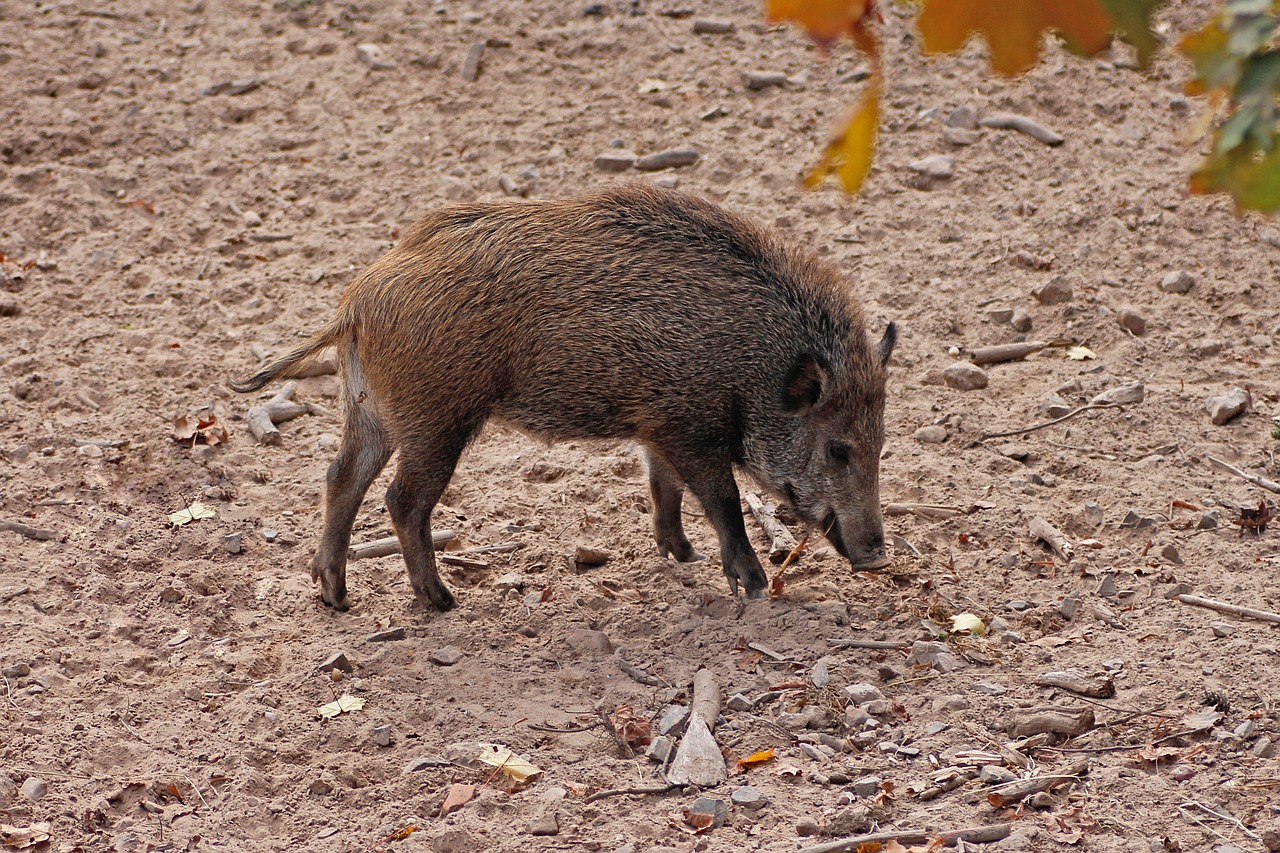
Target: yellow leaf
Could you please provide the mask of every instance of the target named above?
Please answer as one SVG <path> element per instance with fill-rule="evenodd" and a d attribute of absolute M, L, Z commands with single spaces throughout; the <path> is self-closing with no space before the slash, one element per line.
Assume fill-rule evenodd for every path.
<path fill-rule="evenodd" d="M 325 718 L 332 718 L 346 712 L 356 711 L 362 709 L 366 700 L 348 695 L 344 695 L 335 701 L 318 707 L 319 714 Z"/>
<path fill-rule="evenodd" d="M 800 24 L 814 41 L 825 47 L 843 35 L 852 35 L 854 30 L 872 10 L 872 0 L 768 0 L 766 7 L 766 17 L 769 22 L 789 21 Z"/>
<path fill-rule="evenodd" d="M 747 768 L 770 761 L 774 758 L 774 749 L 771 748 L 766 750 L 756 752 L 744 759 L 740 759 L 737 763 L 740 768 Z"/>
<path fill-rule="evenodd" d="M 1087 347 L 1083 346 L 1071 346 L 1066 351 L 1066 357 L 1073 360 L 1087 360 L 1096 359 L 1096 353 Z"/>
<path fill-rule="evenodd" d="M 498 768 L 515 782 L 519 784 L 524 784 L 537 778 L 541 774 L 542 770 L 516 754 L 508 748 L 494 744 L 482 744 L 480 754 L 476 757 L 479 761 Z"/>
<path fill-rule="evenodd" d="M 196 501 L 189 506 L 168 516 L 170 522 L 175 527 L 184 525 L 201 518 L 211 518 L 216 516 L 216 511 Z"/>
<path fill-rule="evenodd" d="M 967 633 L 977 636 L 982 637 L 987 635 L 987 628 L 983 622 L 978 616 L 968 613 L 962 613 L 953 617 L 952 633 Z"/>

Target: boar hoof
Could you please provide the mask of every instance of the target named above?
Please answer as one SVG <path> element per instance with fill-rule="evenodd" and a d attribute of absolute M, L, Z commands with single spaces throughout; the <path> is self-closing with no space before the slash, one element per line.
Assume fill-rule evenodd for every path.
<path fill-rule="evenodd" d="M 659 553 L 664 558 L 670 558 L 682 563 L 697 562 L 705 559 L 705 555 L 696 551 L 688 540 L 674 543 L 664 542 L 659 543 Z"/>
<path fill-rule="evenodd" d="M 854 571 L 876 571 L 887 567 L 891 563 L 887 555 L 882 555 L 861 561 L 852 562 L 852 567 Z"/>
<path fill-rule="evenodd" d="M 433 590 L 423 593 L 415 593 L 416 600 L 425 608 L 438 610 L 442 612 L 453 609 L 457 603 L 454 595 L 446 588 L 441 585 L 438 589 Z"/>
<path fill-rule="evenodd" d="M 330 607 L 336 611 L 345 612 L 349 610 L 351 605 L 349 597 L 344 595 L 340 598 L 333 600 L 326 593 L 322 592 L 321 596 L 323 604 L 327 607 Z"/>

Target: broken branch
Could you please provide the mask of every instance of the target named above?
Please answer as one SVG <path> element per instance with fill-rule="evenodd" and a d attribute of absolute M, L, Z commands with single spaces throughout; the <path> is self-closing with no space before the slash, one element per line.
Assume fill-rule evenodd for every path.
<path fill-rule="evenodd" d="M 674 784 L 650 786 L 638 786 L 605 790 L 594 793 L 585 798 L 585 803 L 591 803 L 609 797 L 623 795 L 637 795 L 664 794 L 681 786 Z"/>
<path fill-rule="evenodd" d="M 689 719 L 686 730 L 667 774 L 668 781 L 678 785 L 696 785 L 702 788 L 712 787 L 726 780 L 728 775 L 724 758 L 711 733 L 719 717 L 720 689 L 712 673 L 703 668 L 695 674 Z"/>
<path fill-rule="evenodd" d="M 1087 772 L 1089 764 L 1088 758 L 1081 758 L 1069 765 L 1063 773 L 1043 775 L 1015 781 L 995 787 L 988 795 L 987 800 L 994 807 L 999 808 L 1019 802 L 1032 794 L 1048 790 L 1063 782 L 1076 780 Z"/>
<path fill-rule="evenodd" d="M 995 433 L 986 433 L 979 437 L 978 441 L 983 441 L 988 439 L 1012 436 L 1028 433 L 1061 423 L 1086 411 L 1097 409 L 1118 408 L 1123 408 L 1123 404 L 1117 403 L 1092 403 L 1076 409 L 1060 417 L 1034 426 L 1013 430 Z"/>
<path fill-rule="evenodd" d="M 1266 611 L 1225 603 L 1188 594 L 1180 594 L 1172 597 L 1172 598 L 1185 604 L 1201 607 L 1241 617 L 1276 623 L 1280 623 L 1280 613 Z"/>
<path fill-rule="evenodd" d="M 40 529 L 17 522 L 0 520 L 0 531 L 8 530 L 16 533 L 25 538 L 40 541 L 50 541 L 57 537 L 57 532 Z"/>
<path fill-rule="evenodd" d="M 1280 493 L 1280 484 L 1257 475 L 1247 472 L 1224 461 L 1210 456 L 1208 459 L 1213 467 L 1238 476 L 1255 485 L 1273 492 Z"/>
<path fill-rule="evenodd" d="M 754 492 L 747 492 L 745 498 L 752 515 L 760 527 L 771 540 L 769 556 L 771 562 L 776 565 L 782 563 L 797 546 L 797 541 L 791 533 L 775 516 L 776 506 L 771 502 L 766 504 Z"/>
<path fill-rule="evenodd" d="M 264 403 L 251 407 L 246 414 L 247 425 L 260 445 L 278 445 L 281 439 L 280 434 L 275 425 L 307 413 L 312 413 L 317 410 L 310 404 L 295 402 L 292 398 L 297 388 L 297 382 L 287 382 L 274 397 Z"/>
<path fill-rule="evenodd" d="M 392 555 L 400 553 L 400 545 L 398 537 L 390 536 L 351 546 L 348 552 L 348 560 L 368 559 Z M 441 547 L 456 537 L 456 532 L 451 529 L 433 530 L 432 537 L 432 544 L 437 548 Z"/>
<path fill-rule="evenodd" d="M 1034 539 L 1045 541 L 1057 555 L 1066 562 L 1070 562 L 1073 555 L 1073 548 L 1069 541 L 1059 530 L 1040 517 L 1034 517 L 1029 523 L 1029 532 Z"/>

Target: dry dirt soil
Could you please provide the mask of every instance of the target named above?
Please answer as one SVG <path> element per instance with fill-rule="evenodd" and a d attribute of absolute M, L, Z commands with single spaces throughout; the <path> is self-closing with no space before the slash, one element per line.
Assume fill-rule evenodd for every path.
<path fill-rule="evenodd" d="M 0 521 L 0 824 L 48 828 L 47 850 L 791 851 L 856 832 L 958 829 L 1011 822 L 1009 837 L 970 850 L 1265 850 L 1280 814 L 1278 626 L 1169 600 L 1175 592 L 1280 611 L 1276 534 L 1240 535 L 1241 511 L 1276 496 L 1210 464 L 1210 456 L 1276 480 L 1280 228 L 1184 190 L 1198 152 L 1184 137 L 1203 104 L 1181 96 L 1187 64 L 1164 53 L 1145 75 L 1122 52 L 1087 62 L 1050 48 L 1045 63 L 1017 82 L 991 79 L 980 43 L 955 57 L 922 60 L 905 10 L 886 10 L 887 91 L 878 161 L 862 196 L 799 188 L 832 123 L 860 93 L 867 64 L 847 46 L 825 59 L 795 30 L 765 27 L 754 2 L 623 3 L 183 0 L 0 1 Z M 827 547 L 813 547 L 786 573 L 782 595 L 742 606 L 728 594 L 712 532 L 692 499 L 684 508 L 691 536 L 709 559 L 684 566 L 660 558 L 652 542 L 644 470 L 628 443 L 549 445 L 494 426 L 469 450 L 435 515 L 456 550 L 515 543 L 444 571 L 461 604 L 445 615 L 415 606 L 398 555 L 352 563 L 350 613 L 322 607 L 306 568 L 318 535 L 323 477 L 341 430 L 335 375 L 303 379 L 295 397 L 314 408 L 282 424 L 279 444 L 260 447 L 244 422 L 250 404 L 226 386 L 324 323 L 347 283 L 421 213 L 455 200 L 562 197 L 621 180 L 660 180 L 775 226 L 843 269 L 876 327 L 896 320 L 881 487 L 886 503 L 954 507 L 887 516 L 893 566 L 859 575 Z M 686 702 L 698 669 L 713 673 L 726 701 L 715 737 L 731 759 L 775 751 L 706 794 L 729 808 L 725 825 L 694 835 L 694 790 L 587 798 L 600 790 L 662 784 L 656 762 L 622 755 L 598 714 L 645 721 Z M 943 371 L 978 347 L 1023 339 L 1086 345 L 1096 357 L 1073 361 L 1060 346 L 987 368 L 986 388 L 951 388 Z M 697 150 L 697 164 L 658 174 L 603 172 L 595 159 L 616 151 Z M 1066 137 L 1054 148 L 1011 130 L 946 126 L 959 107 L 1031 117 Z M 523 790 L 507 791 L 508 773 L 468 765 L 467 742 L 506 745 L 542 770 Z M 1035 425 L 1129 383 L 1142 383 L 1142 399 L 1009 438 L 986 435 Z M 992 782 L 1058 774 L 1057 785 L 1018 804 L 991 805 Z M 173 439 L 175 421 L 208 409 L 228 434 L 217 446 Z M 357 543 L 389 535 L 382 476 L 358 517 Z M 1201 2 L 1163 12 L 1160 33 L 1170 42 L 1208 13 Z M 1248 411 L 1215 426 L 1205 399 L 1247 390 Z M 1075 550 L 1069 561 L 1029 533 L 1035 517 L 1055 526 Z M 951 177 L 922 177 L 910 165 L 935 154 L 955 158 Z M 1088 698 L 1041 676 L 1071 669 L 1103 695 Z M 1077 734 L 1039 734 L 1031 710 L 1048 707 Z M 944 635 L 961 612 L 982 618 L 987 637 Z M 785 72 L 784 86 L 748 91 L 744 71 Z M 453 784 L 476 785 L 471 801 L 445 816 L 441 804 Z M 174 526 L 169 515 L 196 501 L 216 514 Z M 345 695 L 364 705 L 328 720 L 317 709 Z M 605 551 L 604 566 L 578 566 L 577 545 Z M 731 33 L 694 33 L 700 18 L 733 22 Z M 356 52 L 369 42 L 387 67 L 373 69 Z M 1161 289 L 1179 271 L 1192 277 L 1186 293 Z M 887 649 L 840 647 L 848 639 L 889 641 Z"/>

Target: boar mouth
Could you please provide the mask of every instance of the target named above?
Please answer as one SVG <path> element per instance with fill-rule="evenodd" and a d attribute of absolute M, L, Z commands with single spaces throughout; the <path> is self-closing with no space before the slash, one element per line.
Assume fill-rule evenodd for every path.
<path fill-rule="evenodd" d="M 839 520 L 835 513 L 829 513 L 822 521 L 822 527 L 824 535 L 835 547 L 839 553 L 851 563 L 853 569 L 859 571 L 880 569 L 886 567 L 890 562 L 883 547 L 876 548 L 869 552 L 860 553 L 855 557 L 851 553 L 840 525 Z"/>

